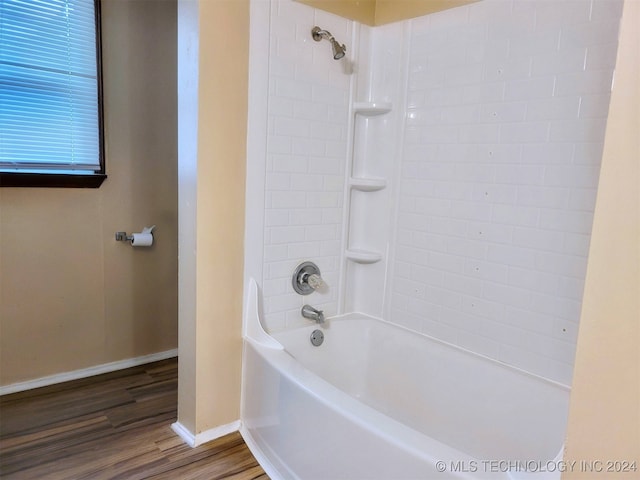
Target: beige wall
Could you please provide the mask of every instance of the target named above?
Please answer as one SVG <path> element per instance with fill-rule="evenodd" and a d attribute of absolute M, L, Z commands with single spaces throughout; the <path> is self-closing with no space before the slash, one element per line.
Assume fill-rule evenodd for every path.
<path fill-rule="evenodd" d="M 590 250 L 572 391 L 565 459 L 578 462 L 572 470 L 563 475 L 563 479 L 619 478 L 638 478 L 639 472 L 618 473 L 612 463 L 613 471 L 606 472 L 608 461 L 636 461 L 636 467 L 640 469 L 640 139 L 640 58 L 637 53 L 640 42 L 640 1 L 625 0 L 615 77 L 610 106 Z M 597 472 L 590 472 L 581 462 L 591 462 Z"/>
<path fill-rule="evenodd" d="M 107 179 L 99 189 L 0 188 L 0 383 L 4 385 L 172 349 L 177 347 L 177 211 L 176 66 L 176 2 L 171 0 L 102 0 Z M 151 249 L 137 250 L 113 239 L 117 230 L 135 231 L 156 223 L 156 243 Z"/>
<path fill-rule="evenodd" d="M 372 26 L 384 24 L 416 17 L 471 3 L 479 0 L 296 0 L 296 1 Z"/>
<path fill-rule="evenodd" d="M 239 420 L 242 340 L 241 335 L 242 315 L 244 210 L 247 119 L 249 14 L 249 0 L 231 0 L 205 1 L 181 0 L 179 7 L 179 66 L 180 246 L 180 351 L 178 421 L 194 435 Z"/>
<path fill-rule="evenodd" d="M 333 13 L 342 17 L 358 21 L 367 25 L 375 26 L 376 0 L 295 0 L 301 3 Z"/>
<path fill-rule="evenodd" d="M 471 3 L 479 0 L 376 0 L 376 5 L 375 24 L 380 25 L 425 15 Z"/>

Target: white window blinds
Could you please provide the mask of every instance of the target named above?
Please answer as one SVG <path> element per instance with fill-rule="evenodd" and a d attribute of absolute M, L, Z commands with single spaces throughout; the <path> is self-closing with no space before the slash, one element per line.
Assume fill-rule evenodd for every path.
<path fill-rule="evenodd" d="M 100 170 L 100 123 L 99 114 L 95 8 L 94 0 L 0 0 L 0 171 L 9 172 L 93 173 Z"/>

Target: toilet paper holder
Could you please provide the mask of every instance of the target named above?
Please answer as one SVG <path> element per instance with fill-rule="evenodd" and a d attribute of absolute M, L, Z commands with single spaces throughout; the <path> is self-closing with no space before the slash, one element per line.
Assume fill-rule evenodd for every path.
<path fill-rule="evenodd" d="M 125 231 L 120 231 L 115 233 L 115 240 L 118 241 L 132 242 L 134 238 L 133 234 L 128 235 Z M 150 227 L 145 227 L 142 231 L 142 233 L 152 233 L 156 226 L 154 225 Z"/>
<path fill-rule="evenodd" d="M 116 241 L 125 241 L 129 242 L 133 240 L 133 235 L 127 235 L 127 233 L 125 232 L 117 232 L 116 231 L 115 236 Z"/>

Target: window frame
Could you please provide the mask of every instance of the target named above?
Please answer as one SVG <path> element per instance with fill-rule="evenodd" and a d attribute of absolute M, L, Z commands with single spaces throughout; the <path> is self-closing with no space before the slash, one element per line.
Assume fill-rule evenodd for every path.
<path fill-rule="evenodd" d="M 56 188 L 99 188 L 107 177 L 104 140 L 104 116 L 102 59 L 101 0 L 93 0 L 94 5 L 96 48 L 97 110 L 98 117 L 99 139 L 98 151 L 99 155 L 99 169 L 93 173 L 81 174 L 48 173 L 30 172 L 0 172 L 0 187 L 33 187 Z"/>

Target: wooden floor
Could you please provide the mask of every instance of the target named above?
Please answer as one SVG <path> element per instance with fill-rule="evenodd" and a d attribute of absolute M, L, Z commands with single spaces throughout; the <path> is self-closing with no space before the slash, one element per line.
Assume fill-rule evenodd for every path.
<path fill-rule="evenodd" d="M 3 480 L 16 479 L 53 479 L 57 480 L 104 479 L 162 479 L 183 480 L 198 479 L 269 480 L 251 454 L 239 434 L 235 433 L 194 449 L 188 447 L 169 427 L 176 420 L 177 404 L 177 361 L 172 359 L 99 376 L 0 397 L 0 476 Z"/>

